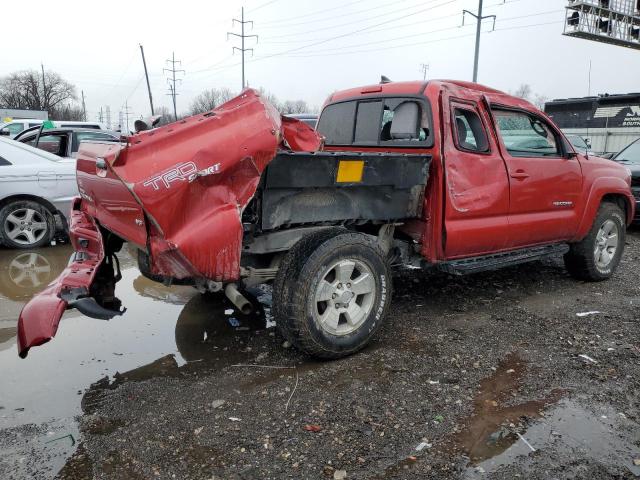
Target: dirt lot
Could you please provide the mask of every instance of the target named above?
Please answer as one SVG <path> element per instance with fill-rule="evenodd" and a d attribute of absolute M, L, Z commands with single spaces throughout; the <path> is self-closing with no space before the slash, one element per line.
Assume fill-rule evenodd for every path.
<path fill-rule="evenodd" d="M 30 420 L 28 413 L 50 408 L 45 396 L 23 416 L 9 414 L 0 435 L 0 478 L 51 477 L 72 453 L 58 474 L 59 478 L 142 479 L 150 478 L 231 479 L 394 479 L 516 479 L 640 478 L 640 230 L 628 235 L 626 253 L 616 278 L 600 284 L 581 283 L 570 278 L 557 260 L 461 278 L 413 271 L 398 272 L 391 316 L 375 343 L 357 355 L 335 362 L 313 362 L 288 347 L 269 325 L 269 291 L 260 296 L 267 314 L 241 318 L 219 299 L 142 283 L 131 263 L 125 260 L 125 274 L 119 290 L 130 290 L 128 319 L 109 323 L 75 318 L 65 319 L 57 338 L 25 361 L 43 362 L 40 373 L 30 373 L 30 382 L 50 372 L 45 366 L 67 351 L 73 352 L 68 365 L 56 363 L 58 370 L 80 371 L 85 383 L 48 388 L 71 408 L 41 421 Z M 54 451 L 41 448 L 43 436 L 74 431 L 77 425 L 79 444 Z M 22 397 L 15 393 L 6 406 L 14 412 Z M 72 418 L 59 430 L 52 425 L 61 418 Z"/>

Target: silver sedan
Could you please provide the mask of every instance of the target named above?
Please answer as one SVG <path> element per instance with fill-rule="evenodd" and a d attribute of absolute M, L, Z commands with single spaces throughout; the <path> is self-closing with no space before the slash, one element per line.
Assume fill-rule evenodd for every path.
<path fill-rule="evenodd" d="M 76 178 L 76 163 L 74 159 L 66 159 L 12 140 L 0 138 L 0 243 L 11 248 L 37 248 L 50 243 L 58 230 L 65 230 L 72 200 L 78 193 Z"/>

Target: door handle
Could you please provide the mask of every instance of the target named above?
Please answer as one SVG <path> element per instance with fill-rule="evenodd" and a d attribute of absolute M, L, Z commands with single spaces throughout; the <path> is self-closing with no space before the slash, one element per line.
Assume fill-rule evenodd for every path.
<path fill-rule="evenodd" d="M 106 162 L 104 158 L 97 158 L 96 161 L 96 168 L 102 170 L 106 170 L 107 168 Z"/>
<path fill-rule="evenodd" d="M 511 177 L 515 179 L 524 179 L 529 178 L 529 174 L 522 170 L 518 170 L 510 174 Z"/>

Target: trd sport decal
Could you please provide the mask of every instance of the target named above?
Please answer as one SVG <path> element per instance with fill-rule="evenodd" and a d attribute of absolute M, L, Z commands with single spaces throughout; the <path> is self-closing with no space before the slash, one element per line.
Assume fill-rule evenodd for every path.
<path fill-rule="evenodd" d="M 171 183 L 178 181 L 188 181 L 189 183 L 200 177 L 218 173 L 220 170 L 220 163 L 215 164 L 202 170 L 199 170 L 194 162 L 188 162 L 179 164 L 172 168 L 147 180 L 143 184 L 144 187 L 152 186 L 154 190 L 159 190 L 161 186 L 163 186 L 168 189 L 171 187 Z"/>

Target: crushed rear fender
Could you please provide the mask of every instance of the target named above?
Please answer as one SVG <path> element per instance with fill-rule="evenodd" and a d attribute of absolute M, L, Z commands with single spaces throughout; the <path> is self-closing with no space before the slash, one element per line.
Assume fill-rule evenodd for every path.
<path fill-rule="evenodd" d="M 88 190 L 85 185 L 93 181 L 97 188 L 102 188 L 99 180 L 80 169 L 91 169 L 90 157 L 105 159 L 108 164 L 107 179 L 119 180 L 144 213 L 144 218 L 111 213 L 118 207 L 106 204 L 105 196 L 123 198 L 121 193 L 111 195 L 103 189 L 88 197 L 96 199 L 95 215 L 101 225 L 145 249 L 149 252 L 151 273 L 179 279 L 199 277 L 215 281 L 236 281 L 239 277 L 243 231 L 241 219 L 243 211 L 256 192 L 262 173 L 280 149 L 299 151 L 315 151 L 321 148 L 321 138 L 315 131 L 300 121 L 283 117 L 254 90 L 247 89 L 239 96 L 211 111 L 129 137 L 127 145 L 116 152 L 103 150 L 114 147 L 88 145 L 80 150 L 78 179 L 81 192 Z M 144 243 L 139 239 L 145 235 Z"/>
<path fill-rule="evenodd" d="M 69 264 L 59 277 L 29 301 L 21 311 L 18 321 L 18 349 L 20 357 L 25 358 L 30 348 L 47 342 L 56 334 L 61 317 L 67 308 L 76 308 L 85 314 L 96 318 L 107 319 L 122 313 L 122 311 L 105 308 L 97 303 L 90 295 L 91 286 L 103 263 L 105 256 L 102 236 L 93 219 L 80 210 L 80 198 L 74 200 L 70 218 L 70 235 L 75 251 Z"/>

